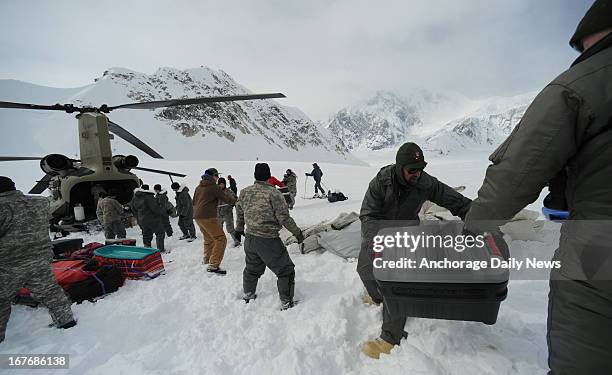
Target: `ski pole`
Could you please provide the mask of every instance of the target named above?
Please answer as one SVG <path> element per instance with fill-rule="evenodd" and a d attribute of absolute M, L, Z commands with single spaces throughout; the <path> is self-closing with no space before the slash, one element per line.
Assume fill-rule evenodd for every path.
<path fill-rule="evenodd" d="M 303 198 L 304 199 L 306 199 L 306 185 L 307 187 L 306 183 L 307 184 L 308 177 L 307 175 L 304 183 Z"/>

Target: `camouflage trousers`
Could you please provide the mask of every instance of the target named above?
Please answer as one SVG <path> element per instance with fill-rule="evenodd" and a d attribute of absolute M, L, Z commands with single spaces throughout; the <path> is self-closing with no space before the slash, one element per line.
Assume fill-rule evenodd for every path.
<path fill-rule="evenodd" d="M 283 302 L 293 301 L 294 293 L 295 276 L 294 265 L 283 242 L 278 238 L 265 238 L 246 234 L 244 246 L 245 256 L 245 267 L 243 273 L 243 291 L 246 293 L 255 293 L 259 278 L 264 274 L 266 267 L 270 269 L 277 277 L 277 287 L 280 299 Z"/>
<path fill-rule="evenodd" d="M 230 212 L 220 213 L 218 217 L 219 224 L 223 227 L 224 223 L 226 232 L 233 236 L 233 235 L 235 231 L 234 220 L 233 211 L 228 211 Z"/>
<path fill-rule="evenodd" d="M 104 226 L 105 238 L 108 239 L 122 238 L 126 238 L 126 232 L 125 227 L 122 221 L 118 220 L 113 222 L 107 223 Z"/>
<path fill-rule="evenodd" d="M 236 247 L 240 245 L 240 241 L 236 238 L 235 233 L 234 219 L 233 212 L 229 211 L 222 214 L 220 212 L 218 219 L 219 223 L 222 228 L 224 223 L 226 232 L 230 235 L 231 239 L 233 240 L 232 247 Z"/>
<path fill-rule="evenodd" d="M 57 282 L 54 275 L 49 262 L 43 262 L 16 266 L 4 266 L 0 267 L 0 342 L 4 340 L 7 325 L 11 311 L 11 303 L 14 298 L 22 287 L 27 288 L 30 292 L 35 300 L 48 308 L 51 317 L 56 326 L 60 326 L 73 320 L 71 308 L 71 302 Z"/>

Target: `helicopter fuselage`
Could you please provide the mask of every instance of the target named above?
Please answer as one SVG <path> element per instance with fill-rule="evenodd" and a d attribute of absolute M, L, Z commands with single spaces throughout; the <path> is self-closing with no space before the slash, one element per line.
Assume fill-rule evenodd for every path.
<path fill-rule="evenodd" d="M 97 112 L 88 112 L 77 115 L 79 132 L 80 162 L 71 168 L 55 171 L 55 176 L 51 179 L 49 187 L 51 191 L 51 216 L 56 223 L 61 220 L 68 219 L 74 214 L 74 207 L 78 205 L 84 207 L 85 220 L 95 219 L 99 192 L 113 193 L 121 204 L 126 204 L 131 201 L 134 189 L 139 186 L 139 180 L 137 176 L 130 172 L 130 167 L 135 167 L 138 162 L 136 157 L 129 156 L 131 164 L 125 162 L 126 157 L 119 155 L 112 156 L 107 116 Z"/>

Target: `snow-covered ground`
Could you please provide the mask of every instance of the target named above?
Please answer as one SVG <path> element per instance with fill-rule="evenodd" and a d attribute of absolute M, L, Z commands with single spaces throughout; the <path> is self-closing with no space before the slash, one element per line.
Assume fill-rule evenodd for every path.
<path fill-rule="evenodd" d="M 361 343 L 380 334 L 381 308 L 364 306 L 359 299 L 364 290 L 355 270 L 356 263 L 344 260 L 328 253 L 301 255 L 294 244 L 288 248 L 296 267 L 296 296 L 302 303 L 287 311 L 279 311 L 275 276 L 268 270 L 259 283 L 257 300 L 247 305 L 238 299 L 242 283 L 243 253 L 241 248 L 228 248 L 222 265 L 229 271 L 226 277 L 208 274 L 202 265 L 202 237 L 190 244 L 179 240 L 176 234 L 166 243 L 172 252 L 163 256 L 167 273 L 152 281 L 128 281 L 119 291 L 96 302 L 72 305 L 79 325 L 66 331 L 46 327 L 50 320 L 46 310 L 18 306 L 13 309 L 5 343 L 0 344 L 0 353 L 70 353 L 70 370 L 45 370 L 53 374 L 403 374 L 545 374 L 547 354 L 545 336 L 548 285 L 546 281 L 511 281 L 507 300 L 502 303 L 497 325 L 489 326 L 480 323 L 419 319 L 409 319 L 407 326 L 408 338 L 388 356 L 383 355 L 379 361 L 369 359 L 359 352 Z M 270 163 L 273 175 L 280 178 L 288 167 L 299 175 L 297 206 L 291 213 L 300 226 L 335 217 L 341 212 L 358 211 L 368 183 L 382 165 L 393 162 L 394 152 L 370 154 L 367 159 L 373 166 L 354 166 L 319 163 L 324 171 L 323 182 L 329 189 L 339 189 L 349 197 L 347 201 L 331 204 L 325 200 L 303 200 L 305 173 L 311 170 L 310 163 L 276 162 Z M 450 185 L 467 185 L 466 196 L 474 197 L 482 181 L 487 163 L 486 154 L 429 160 L 428 171 Z M 252 182 L 253 162 L 188 161 L 142 161 L 143 166 L 172 170 L 189 174 L 184 180 L 193 192 L 202 171 L 212 166 L 236 178 L 240 189 Z M 32 175 L 38 177 L 38 172 L 3 168 L 3 174 L 18 176 L 18 187 L 30 187 Z M 143 173 L 142 177 L 148 184 L 161 183 L 167 188 L 170 182 L 166 177 Z M 101 232 L 85 235 L 85 242 L 104 240 Z M 127 235 L 141 240 L 139 231 L 131 228 Z M 312 179 L 308 179 L 306 195 L 312 195 Z M 554 244 L 545 249 L 552 256 Z M 180 233 L 174 220 L 175 233 Z M 510 246 L 526 246 L 515 242 Z M 531 208 L 540 210 L 537 203 Z"/>

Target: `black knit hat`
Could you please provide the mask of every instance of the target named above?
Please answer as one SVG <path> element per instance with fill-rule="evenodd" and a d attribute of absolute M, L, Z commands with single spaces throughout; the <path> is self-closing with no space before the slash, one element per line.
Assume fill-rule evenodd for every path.
<path fill-rule="evenodd" d="M 223 185 L 227 186 L 226 181 L 226 179 L 222 177 L 221 177 L 217 180 L 217 184 L 225 184 Z"/>
<path fill-rule="evenodd" d="M 178 190 L 180 188 L 180 184 L 176 182 L 173 182 L 171 185 L 171 189 L 174 190 Z"/>
<path fill-rule="evenodd" d="M 149 185 L 147 184 L 143 184 L 141 187 L 142 190 L 149 190 Z"/>
<path fill-rule="evenodd" d="M 581 41 L 586 37 L 612 27 L 612 0 L 596 0 L 589 9 L 578 25 L 576 30 L 569 43 L 571 47 L 583 53 L 584 48 Z"/>
<path fill-rule="evenodd" d="M 424 159 L 423 150 L 416 144 L 411 142 L 407 142 L 402 145 L 399 149 L 396 155 L 396 164 L 401 167 L 414 168 L 424 168 L 427 164 Z"/>
<path fill-rule="evenodd" d="M 257 163 L 255 167 L 255 169 L 254 176 L 257 181 L 267 181 L 271 176 L 271 174 L 269 166 L 267 163 Z"/>
<path fill-rule="evenodd" d="M 16 190 L 14 182 L 9 178 L 4 176 L 0 176 L 0 193 Z"/>
<path fill-rule="evenodd" d="M 157 191 L 161 191 L 162 189 L 161 185 L 160 184 L 156 184 L 155 186 L 154 184 L 153 190 Z"/>

